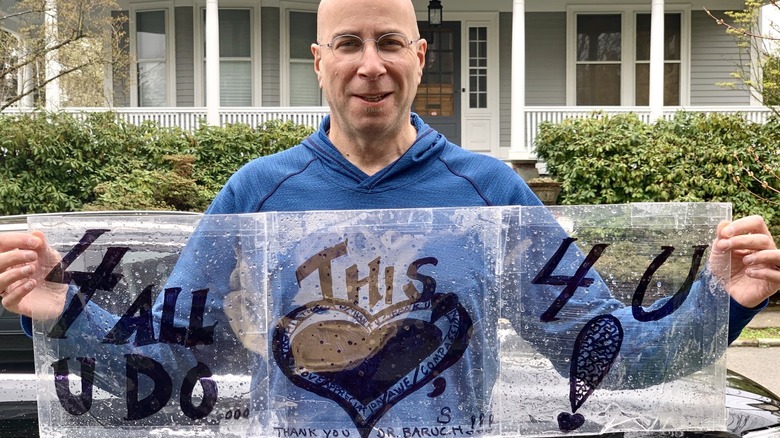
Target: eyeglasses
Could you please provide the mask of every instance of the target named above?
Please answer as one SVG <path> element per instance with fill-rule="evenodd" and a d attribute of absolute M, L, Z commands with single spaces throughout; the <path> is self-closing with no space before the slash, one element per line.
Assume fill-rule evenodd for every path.
<path fill-rule="evenodd" d="M 378 54 L 383 61 L 392 62 L 400 60 L 409 46 L 415 42 L 408 39 L 405 35 L 398 33 L 387 33 L 375 39 L 363 39 L 355 35 L 341 35 L 336 37 L 328 44 L 320 44 L 318 45 L 328 47 L 339 61 L 348 62 L 357 62 L 362 58 L 366 43 L 370 41 L 374 41 Z"/>

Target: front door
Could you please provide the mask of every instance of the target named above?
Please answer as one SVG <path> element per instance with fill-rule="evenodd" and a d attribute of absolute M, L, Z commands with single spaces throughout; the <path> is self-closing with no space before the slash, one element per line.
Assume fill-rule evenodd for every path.
<path fill-rule="evenodd" d="M 460 88 L 460 22 L 443 22 L 439 27 L 432 27 L 426 22 L 418 22 L 422 37 L 428 42 L 428 49 L 422 77 L 413 105 L 413 110 L 417 113 L 430 125 L 445 136 L 453 143 L 461 145 L 460 127 L 461 113 Z"/>

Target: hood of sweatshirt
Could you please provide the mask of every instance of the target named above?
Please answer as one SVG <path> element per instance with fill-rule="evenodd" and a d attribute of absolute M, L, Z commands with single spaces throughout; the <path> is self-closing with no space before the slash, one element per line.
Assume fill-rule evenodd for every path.
<path fill-rule="evenodd" d="M 330 116 L 326 117 L 322 122 L 319 130 L 304 141 L 303 145 L 319 158 L 320 163 L 331 171 L 327 173 L 333 176 L 337 184 L 355 190 L 369 192 L 374 192 L 394 189 L 414 181 L 421 177 L 420 173 L 430 171 L 432 162 L 438 159 L 448 142 L 446 138 L 427 124 L 416 114 L 412 112 L 410 120 L 417 130 L 417 136 L 415 141 L 409 149 L 400 157 L 378 172 L 373 175 L 368 175 L 346 159 L 337 149 L 327 136 L 330 126 Z"/>

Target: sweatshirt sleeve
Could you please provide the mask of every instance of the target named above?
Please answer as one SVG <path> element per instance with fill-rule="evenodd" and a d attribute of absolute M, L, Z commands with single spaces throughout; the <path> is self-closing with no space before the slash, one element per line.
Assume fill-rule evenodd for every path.
<path fill-rule="evenodd" d="M 768 305 L 768 299 L 754 308 L 748 308 L 741 305 L 732 298 L 730 298 L 729 315 L 729 326 L 728 343 L 730 344 L 736 340 L 740 335 L 742 331 L 752 319 L 755 316 Z"/>

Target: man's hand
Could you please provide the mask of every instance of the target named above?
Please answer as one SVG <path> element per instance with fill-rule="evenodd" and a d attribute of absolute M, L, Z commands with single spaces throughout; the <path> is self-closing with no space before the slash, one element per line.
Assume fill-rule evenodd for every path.
<path fill-rule="evenodd" d="M 711 272 L 725 283 L 725 277 L 730 262 L 730 281 L 726 288 L 733 299 L 743 306 L 749 308 L 757 306 L 780 289 L 780 252 L 777 248 L 765 222 L 761 216 L 750 216 L 730 222 L 725 221 L 719 224 L 709 261 Z"/>
<path fill-rule="evenodd" d="M 48 282 L 44 280 L 53 267 L 57 265 L 61 259 L 58 253 L 46 243 L 43 233 L 36 231 L 31 234 L 21 233 L 0 234 L 0 295 L 3 307 L 12 312 L 44 320 L 52 319 L 59 316 L 63 310 L 67 286 L 62 284 Z"/>

